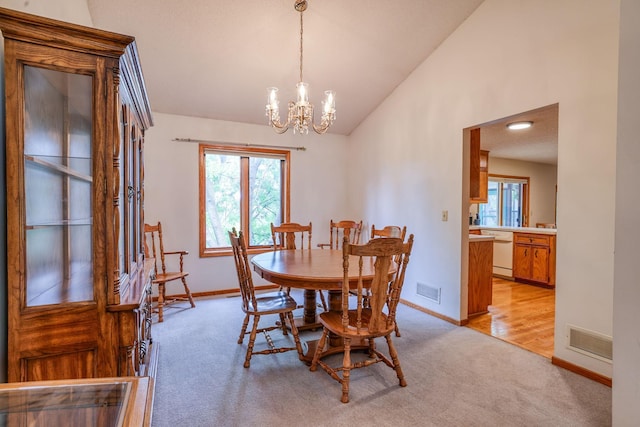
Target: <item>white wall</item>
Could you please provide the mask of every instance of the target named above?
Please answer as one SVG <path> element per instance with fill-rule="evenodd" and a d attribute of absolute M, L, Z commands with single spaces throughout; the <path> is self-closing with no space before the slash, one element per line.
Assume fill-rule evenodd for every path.
<path fill-rule="evenodd" d="M 311 133 L 307 135 L 293 135 L 292 130 L 280 136 L 266 126 L 253 125 L 157 113 L 153 113 L 154 125 L 145 136 L 145 223 L 162 222 L 166 250 L 186 249 L 191 253 L 185 260 L 185 270 L 190 271 L 189 284 L 192 292 L 207 292 L 237 288 L 237 278 L 232 256 L 199 258 L 199 222 L 198 143 L 174 142 L 174 138 L 187 138 L 218 142 L 247 143 L 306 147 L 306 151 L 291 151 L 291 221 L 303 223 L 313 222 L 312 246 L 329 240 L 329 220 L 351 218 L 354 212 L 348 208 L 347 187 L 347 165 L 345 155 L 346 137 L 327 134 L 321 136 Z M 181 289 L 167 291 L 174 294 Z"/>
<path fill-rule="evenodd" d="M 82 25 L 89 26 L 93 26 L 86 0 L 0 0 L 0 7 L 11 9 L 45 17 Z"/>
<path fill-rule="evenodd" d="M 526 177 L 530 177 L 530 193 L 529 226 L 535 227 L 536 222 L 551 223 L 555 223 L 555 204 L 557 176 L 557 167 L 553 165 L 490 157 L 489 164 L 489 174 L 494 174 Z"/>
<path fill-rule="evenodd" d="M 640 228 L 638 222 L 640 215 L 640 193 L 637 186 L 640 181 L 640 148 L 637 125 L 640 114 L 640 27 L 640 2 L 633 0 L 623 0 L 621 4 L 620 59 L 618 117 L 618 139 L 616 181 L 616 198 L 615 265 L 613 331 L 614 340 L 613 397 L 613 426 L 626 426 L 637 425 L 640 418 L 640 369 L 638 368 L 640 359 L 640 343 L 638 329 L 640 322 L 640 311 L 637 306 L 640 299 L 639 279 L 640 275 Z"/>
<path fill-rule="evenodd" d="M 618 1 L 579 0 L 516 2 L 509 0 L 486 0 L 453 35 L 380 105 L 351 136 L 349 147 L 352 159 L 361 152 L 359 172 L 352 183 L 364 190 L 353 201 L 364 206 L 363 215 L 381 222 L 405 223 L 416 236 L 413 257 L 406 278 L 403 298 L 453 319 L 463 319 L 466 315 L 468 185 L 463 180 L 463 128 L 559 102 L 558 223 L 563 226 L 558 235 L 555 356 L 607 376 L 611 376 L 611 365 L 566 349 L 564 333 L 567 323 L 608 335 L 612 334 L 614 178 L 615 166 Z M 433 303 L 416 294 L 416 281 L 442 288 L 442 304 Z M 449 222 L 441 222 L 441 210 L 448 210 Z"/>

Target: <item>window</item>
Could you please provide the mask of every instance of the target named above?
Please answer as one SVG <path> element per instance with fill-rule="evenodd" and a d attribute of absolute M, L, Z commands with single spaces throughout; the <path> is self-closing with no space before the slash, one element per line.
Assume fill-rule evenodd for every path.
<path fill-rule="evenodd" d="M 500 226 L 519 227 L 528 225 L 528 201 L 529 177 L 510 177 L 506 176 L 490 175 L 488 179 L 488 202 L 479 205 L 480 224 L 486 226 Z"/>
<path fill-rule="evenodd" d="M 257 250 L 271 247 L 272 243 L 270 227 L 271 222 L 278 224 L 287 220 L 289 201 L 289 170 L 290 152 L 285 150 L 242 148 L 231 146 L 200 145 L 200 256 L 228 255 L 231 250 L 227 232 L 234 227 L 238 230 L 242 230 L 247 237 L 248 248 Z"/>

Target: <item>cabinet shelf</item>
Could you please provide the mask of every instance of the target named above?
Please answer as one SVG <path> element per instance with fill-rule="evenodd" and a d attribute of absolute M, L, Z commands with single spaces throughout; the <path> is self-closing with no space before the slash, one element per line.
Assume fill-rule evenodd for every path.
<path fill-rule="evenodd" d="M 67 220 L 54 221 L 30 224 L 25 225 L 25 230 L 33 230 L 42 228 L 55 227 L 83 226 L 90 226 L 93 224 L 92 218 L 87 219 Z"/>
<path fill-rule="evenodd" d="M 30 285 L 27 295 L 27 307 L 38 307 L 48 305 L 53 305 L 75 303 L 85 303 L 90 301 L 94 301 L 93 285 L 93 276 L 90 264 L 73 266 L 73 270 L 66 279 L 51 273 L 43 274 L 38 277 L 30 277 L 29 281 Z"/>
<path fill-rule="evenodd" d="M 92 176 L 81 173 L 74 170 L 67 166 L 59 164 L 46 160 L 41 156 L 36 156 L 24 154 L 25 161 L 31 162 L 37 165 L 68 175 L 86 182 L 92 183 L 93 179 Z M 82 159 L 85 160 L 91 160 L 89 159 Z"/>

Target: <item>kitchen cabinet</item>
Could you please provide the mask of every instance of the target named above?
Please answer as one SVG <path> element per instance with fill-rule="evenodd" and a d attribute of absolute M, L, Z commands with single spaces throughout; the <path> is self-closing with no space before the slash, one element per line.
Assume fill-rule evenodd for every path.
<path fill-rule="evenodd" d="M 152 122 L 135 40 L 131 37 L 0 8 L 0 29 L 4 38 L 6 134 L 7 202 L 7 256 L 8 378 L 9 382 L 154 375 L 157 349 L 151 339 L 151 279 L 154 273 L 154 260 L 144 259 L 142 247 L 143 219 L 143 157 L 144 133 Z"/>
<path fill-rule="evenodd" d="M 488 203 L 488 177 L 489 151 L 484 150 L 480 150 L 479 157 L 479 184 L 478 182 L 479 189 L 478 196 L 470 198 L 470 203 Z"/>
<path fill-rule="evenodd" d="M 487 203 L 488 197 L 489 151 L 480 149 L 480 128 L 470 130 L 470 204 L 481 203 Z"/>
<path fill-rule="evenodd" d="M 522 233 L 514 232 L 513 261 L 513 275 L 515 280 L 551 287 L 555 287 L 556 253 L 556 236 L 552 234 Z"/>
<path fill-rule="evenodd" d="M 469 261 L 468 284 L 468 316 L 472 316 L 482 314 L 488 312 L 488 307 L 492 302 L 492 277 L 493 255 L 493 237 L 481 236 L 472 235 L 469 236 Z"/>
<path fill-rule="evenodd" d="M 470 166 L 469 164 L 470 171 L 469 180 L 470 187 L 469 191 L 471 203 L 474 203 L 472 199 L 480 197 L 480 128 L 470 129 Z"/>

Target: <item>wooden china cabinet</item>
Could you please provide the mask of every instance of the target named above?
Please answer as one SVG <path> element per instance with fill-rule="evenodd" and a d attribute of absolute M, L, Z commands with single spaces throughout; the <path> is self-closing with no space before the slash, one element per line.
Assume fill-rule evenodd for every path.
<path fill-rule="evenodd" d="M 148 375 L 154 377 L 157 351 L 151 340 L 151 278 L 154 273 L 153 261 L 143 258 L 143 138 L 152 121 L 134 37 L 122 35 L 0 8 L 0 29 L 4 38 L 4 63 L 6 106 L 8 337 L 8 380 L 12 382 Z"/>

